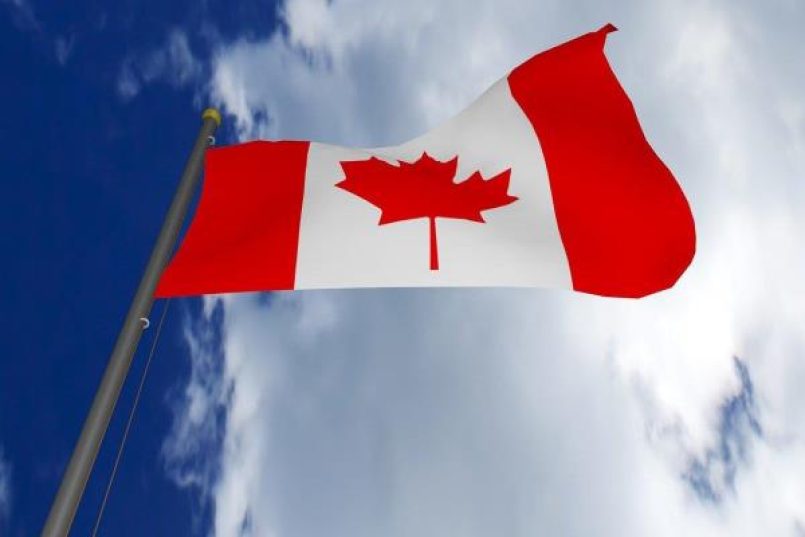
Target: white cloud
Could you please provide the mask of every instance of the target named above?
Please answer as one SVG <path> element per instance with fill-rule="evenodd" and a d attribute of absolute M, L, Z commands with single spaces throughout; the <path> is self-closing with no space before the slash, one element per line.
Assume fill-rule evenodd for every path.
<path fill-rule="evenodd" d="M 75 43 L 75 35 L 72 34 L 68 37 L 57 37 L 54 43 L 54 47 L 56 58 L 59 64 L 63 66 L 66 64 L 72 54 Z"/>
<path fill-rule="evenodd" d="M 187 35 L 183 30 L 175 29 L 168 34 L 164 46 L 145 55 L 131 56 L 124 61 L 118 76 L 117 87 L 118 93 L 123 99 L 127 100 L 136 96 L 144 86 L 156 82 L 165 82 L 176 88 L 184 87 L 197 81 L 202 71 L 202 64 L 195 56 L 190 46 Z"/>
<path fill-rule="evenodd" d="M 0 0 L 0 4 L 6 5 L 11 14 L 12 21 L 17 29 L 30 34 L 37 42 L 45 41 L 48 47 L 52 47 L 53 55 L 54 59 L 62 66 L 66 65 L 67 61 L 72 53 L 75 42 L 75 34 L 70 34 L 70 37 L 60 36 L 56 36 L 50 42 L 50 37 L 45 27 L 36 14 L 33 3 L 29 0 Z"/>
<path fill-rule="evenodd" d="M 310 138 L 355 145 L 381 145 L 401 141 L 449 117 L 512 67 L 532 53 L 611 21 L 623 30 L 611 36 L 607 48 L 611 63 L 635 104 L 650 141 L 682 182 L 697 216 L 698 255 L 688 273 L 673 291 L 636 302 L 535 290 L 355 291 L 236 296 L 206 300 L 206 314 L 189 333 L 194 369 L 176 418 L 175 445 L 191 430 L 206 448 L 172 452 L 168 459 L 213 502 L 215 535 L 674 535 L 709 536 L 799 535 L 805 523 L 805 391 L 805 361 L 803 254 L 799 232 L 805 225 L 802 174 L 805 66 L 794 59 L 804 7 L 793 3 L 626 1 L 604 7 L 595 2 L 425 1 L 289 0 L 282 9 L 286 29 L 264 41 L 240 41 L 221 47 L 214 59 L 212 95 L 234 117 L 241 137 Z"/>
<path fill-rule="evenodd" d="M 27 0 L 2 0 L 2 3 L 8 5 L 11 12 L 14 23 L 19 30 L 41 32 L 41 24 L 35 14 L 32 4 Z"/>
<path fill-rule="evenodd" d="M 7 521 L 10 514 L 11 504 L 12 499 L 11 492 L 11 466 L 5 458 L 1 445 L 0 448 L 0 528 L 1 530 Z"/>
<path fill-rule="evenodd" d="M 171 400 L 174 417 L 174 427 L 162 447 L 162 455 L 168 475 L 179 487 L 191 490 L 201 498 L 202 511 L 197 514 L 196 524 L 202 523 L 204 509 L 212 493 L 213 484 L 218 479 L 220 462 L 208 455 L 216 450 L 224 432 L 223 412 L 228 401 L 228 396 L 221 381 L 220 349 L 220 318 L 212 315 L 211 309 L 198 320 L 186 315 L 185 336 L 193 362 L 191 377 L 185 387 L 178 393 L 172 394 Z"/>

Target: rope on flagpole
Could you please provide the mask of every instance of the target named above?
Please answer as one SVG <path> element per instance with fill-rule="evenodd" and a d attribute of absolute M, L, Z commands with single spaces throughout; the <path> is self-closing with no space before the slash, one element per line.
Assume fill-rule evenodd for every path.
<path fill-rule="evenodd" d="M 117 472 L 138 405 L 155 351 L 170 304 L 170 299 L 166 299 L 153 341 L 140 380 L 124 431 L 119 445 L 114 463 L 96 519 L 92 533 L 92 537 L 96 537 L 99 529 L 102 518 Z"/>
<path fill-rule="evenodd" d="M 208 136 L 213 135 L 221 123 L 221 115 L 217 110 L 210 108 L 202 113 L 203 122 L 185 166 L 172 201 L 168 209 L 139 283 L 110 355 L 94 397 L 50 508 L 41 533 L 41 537 L 67 537 L 100 448 L 143 332 L 144 323 L 140 318 L 148 318 L 154 302 L 154 298 L 163 270 L 168 263 L 195 192 L 202 169 L 208 144 Z"/>

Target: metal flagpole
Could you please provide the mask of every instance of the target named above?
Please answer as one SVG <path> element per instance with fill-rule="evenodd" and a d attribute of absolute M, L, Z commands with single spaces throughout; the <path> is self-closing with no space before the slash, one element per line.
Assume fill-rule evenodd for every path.
<path fill-rule="evenodd" d="M 203 123 L 185 167 L 180 182 L 117 340 L 57 493 L 42 532 L 42 537 L 66 537 L 69 531 L 129 368 L 142 333 L 148 324 L 148 317 L 154 300 L 153 295 L 164 267 L 173 249 L 195 189 L 202 167 L 204 154 L 214 133 L 221 122 L 221 116 L 217 110 L 210 108 L 202 113 Z"/>

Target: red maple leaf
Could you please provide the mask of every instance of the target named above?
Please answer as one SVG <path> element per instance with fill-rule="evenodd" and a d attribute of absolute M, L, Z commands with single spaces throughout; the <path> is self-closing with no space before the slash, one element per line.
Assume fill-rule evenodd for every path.
<path fill-rule="evenodd" d="M 438 270 L 439 266 L 435 221 L 437 217 L 469 220 L 484 223 L 482 211 L 508 205 L 519 198 L 507 194 L 511 169 L 506 170 L 485 181 L 477 170 L 462 182 L 454 183 L 458 161 L 457 156 L 446 162 L 437 161 L 425 153 L 414 163 L 399 161 L 399 167 L 374 157 L 359 161 L 341 161 L 341 167 L 346 177 L 335 185 L 365 200 L 381 209 L 380 225 L 412 219 L 428 217 L 430 225 L 430 270 Z"/>

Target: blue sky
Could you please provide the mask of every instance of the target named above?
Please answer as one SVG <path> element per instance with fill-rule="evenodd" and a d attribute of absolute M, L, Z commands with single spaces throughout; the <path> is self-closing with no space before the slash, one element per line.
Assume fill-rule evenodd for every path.
<path fill-rule="evenodd" d="M 40 528 L 156 233 L 199 125 L 198 88 L 161 82 L 127 99 L 118 91 L 121 69 L 162 47 L 171 31 L 184 28 L 191 47 L 200 54 L 209 54 L 210 43 L 203 33 L 216 31 L 221 39 L 234 35 L 260 35 L 273 29 L 273 9 L 270 4 L 241 2 L 236 9 L 221 3 L 176 2 L 58 3 L 34 1 L 0 3 L 0 47 L 5 75 L 0 95 L 7 105 L 2 123 L 3 213 L 4 282 L 2 310 L 5 357 L 0 366 L 0 444 L 5 461 L 10 461 L 11 506 L 8 517 L 0 516 L 0 535 L 32 535 Z M 189 299 L 176 307 L 169 318 L 103 527 L 106 535 L 190 535 L 194 518 L 208 516 L 194 508 L 187 494 L 171 484 L 164 472 L 159 451 L 170 424 L 169 394 L 188 369 L 181 333 L 182 314 L 196 307 Z M 132 393 L 130 381 L 111 429 L 75 524 L 76 534 L 89 534 Z M 131 373 L 135 381 L 143 364 L 141 351 Z M 226 142 L 226 129 L 218 137 Z"/>
<path fill-rule="evenodd" d="M 518 62 L 540 50 L 613 21 L 620 29 L 608 42 L 606 55 L 633 101 L 651 143 L 680 180 L 697 216 L 699 252 L 685 279 L 671 292 L 635 303 L 538 290 L 341 291 L 187 299 L 173 303 L 104 520 L 102 535 L 436 535 L 801 536 L 805 534 L 805 472 L 805 348 L 801 234 L 805 201 L 805 68 L 801 62 L 803 6 L 789 1 L 677 0 L 598 2 L 478 0 L 468 10 L 466 0 L 237 2 L 49 3 L 32 0 L 2 0 L 0 42 L 4 66 L 2 139 L 4 281 L 1 324 L 5 353 L 0 365 L 0 535 L 31 535 L 39 530 L 199 124 L 200 110 L 212 103 L 226 112 L 219 144 L 261 137 L 312 139 L 365 146 L 395 143 L 432 127 L 457 112 Z M 74 534 L 89 534 L 152 332 L 146 335 L 78 515 Z"/>

